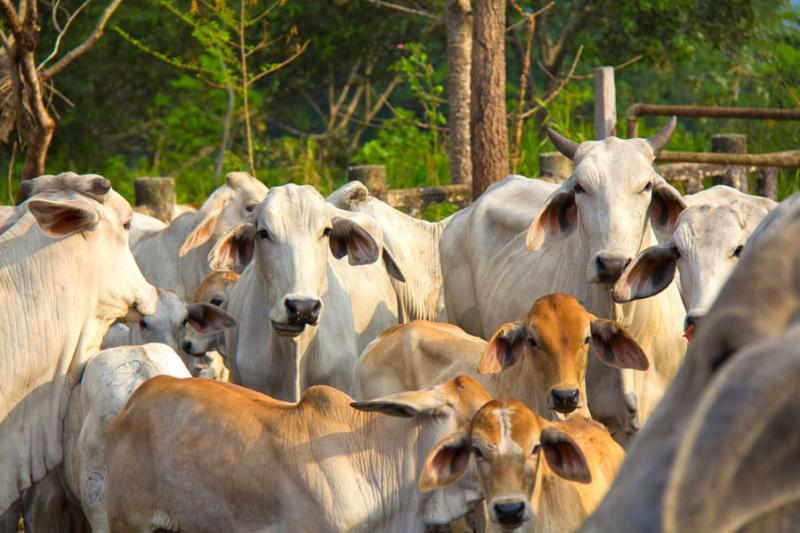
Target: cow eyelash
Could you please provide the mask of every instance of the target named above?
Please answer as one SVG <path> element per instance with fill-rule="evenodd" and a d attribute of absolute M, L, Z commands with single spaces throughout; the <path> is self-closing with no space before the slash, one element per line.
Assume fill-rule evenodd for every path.
<path fill-rule="evenodd" d="M 743 245 L 738 245 L 740 246 L 737 246 L 733 253 L 733 257 L 740 257 L 743 250 Z"/>
<path fill-rule="evenodd" d="M 573 190 L 575 194 L 585 193 L 585 189 L 579 184 L 577 182 L 574 186 Z"/>
<path fill-rule="evenodd" d="M 264 239 L 269 240 L 270 238 L 269 234 L 267 230 L 263 228 L 257 230 L 257 235 L 260 239 Z"/>
<path fill-rule="evenodd" d="M 255 209 L 257 206 L 257 204 L 250 204 L 252 205 L 248 205 L 245 207 L 245 211 L 248 213 L 252 213 Z"/>
<path fill-rule="evenodd" d="M 648 182 L 645 186 L 642 192 L 648 192 L 652 190 L 653 188 L 653 182 Z"/>

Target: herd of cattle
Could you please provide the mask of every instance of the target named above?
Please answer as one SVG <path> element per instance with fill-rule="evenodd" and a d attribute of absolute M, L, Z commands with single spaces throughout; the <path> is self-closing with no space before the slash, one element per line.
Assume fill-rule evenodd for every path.
<path fill-rule="evenodd" d="M 102 176 L 67 173 L 24 181 L 18 206 L 0 207 L 0 526 L 2 530 L 126 532 L 177 531 L 420 531 L 429 528 L 518 531 L 714 531 L 797 530 L 800 526 L 800 411 L 795 400 L 800 373 L 800 195 L 777 203 L 720 185 L 685 197 L 658 175 L 652 163 L 675 129 L 675 117 L 650 139 L 588 141 L 578 144 L 550 131 L 552 143 L 575 163 L 574 175 L 559 185 L 513 175 L 491 187 L 471 205 L 437 224 L 411 218 L 374 197 L 356 181 L 324 198 L 311 186 L 267 187 L 246 173 L 234 172 L 197 210 L 177 214 L 170 224 L 136 213 Z"/>

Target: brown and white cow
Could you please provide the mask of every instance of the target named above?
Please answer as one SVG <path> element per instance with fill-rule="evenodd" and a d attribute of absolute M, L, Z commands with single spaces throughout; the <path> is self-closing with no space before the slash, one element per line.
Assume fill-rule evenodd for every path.
<path fill-rule="evenodd" d="M 595 508 L 609 487 L 624 456 L 623 450 L 600 424 L 581 417 L 572 417 L 565 421 L 554 423 L 544 419 L 519 400 L 492 400 L 480 409 L 465 430 L 451 434 L 440 442 L 428 456 L 420 480 L 420 490 L 427 491 L 446 487 L 460 479 L 465 472 L 471 457 L 475 458 L 481 486 L 490 520 L 505 531 L 574 531 Z"/>
<path fill-rule="evenodd" d="M 351 397 L 326 385 L 309 388 L 297 403 L 286 403 L 236 385 L 206 380 L 156 377 L 143 384 L 133 395 L 122 413 L 113 421 L 107 433 L 106 503 L 111 531 L 123 533 L 159 529 L 189 531 L 420 531 L 427 524 L 445 524 L 469 512 L 481 500 L 473 478 L 449 490 L 423 494 L 416 488 L 425 457 L 443 437 L 463 427 L 480 407 L 491 399 L 478 383 L 465 376 L 423 391 L 407 392 L 372 401 L 352 404 Z"/>
<path fill-rule="evenodd" d="M 417 321 L 391 328 L 365 349 L 356 369 L 357 398 L 369 399 L 404 390 L 416 390 L 461 374 L 473 375 L 495 397 L 516 397 L 549 419 L 557 419 L 559 414 L 578 413 L 588 416 L 585 376 L 590 345 L 599 359 L 611 366 L 641 370 L 648 368 L 648 360 L 636 342 L 622 326 L 611 320 L 599 319 L 585 310 L 575 298 L 566 294 L 554 293 L 538 299 L 527 313 L 517 321 L 502 325 L 489 342 L 467 334 L 455 325 Z"/>

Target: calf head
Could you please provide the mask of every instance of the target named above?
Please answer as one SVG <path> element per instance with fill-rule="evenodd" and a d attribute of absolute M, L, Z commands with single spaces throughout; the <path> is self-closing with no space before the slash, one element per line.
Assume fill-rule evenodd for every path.
<path fill-rule="evenodd" d="M 328 253 L 337 259 L 347 257 L 350 265 L 362 265 L 374 263 L 382 256 L 389 274 L 400 272 L 389 254 L 374 237 L 378 234 L 373 218 L 340 210 L 329 204 L 313 187 L 290 184 L 272 189 L 253 214 L 252 219 L 235 227 L 219 241 L 208 257 L 214 270 L 241 270 L 255 256 L 255 268 L 267 292 L 270 324 L 276 334 L 296 337 L 308 326 L 315 326 L 324 312 L 322 296 L 328 289 Z"/>
<path fill-rule="evenodd" d="M 590 345 L 599 359 L 610 366 L 643 370 L 648 368 L 647 357 L 636 342 L 619 323 L 612 320 L 599 319 L 585 310 L 575 298 L 565 294 L 555 293 L 538 299 L 527 314 L 518 321 L 501 326 L 490 341 L 479 363 L 478 371 L 483 374 L 500 372 L 510 367 L 515 367 L 518 378 L 534 390 L 533 407 L 539 412 L 545 413 L 554 411 L 565 415 L 586 404 L 585 378 L 588 352 Z"/>
<path fill-rule="evenodd" d="M 220 328 L 232 327 L 235 323 L 234 319 L 225 313 L 232 289 L 239 276 L 235 272 L 224 271 L 210 273 L 197 288 L 190 304 L 187 323 L 184 328 L 182 350 L 187 353 L 196 356 L 202 356 L 211 350 L 219 350 L 218 335 Z M 217 309 L 223 313 L 216 313 Z M 194 304 L 207 304 L 202 306 Z"/>
<path fill-rule="evenodd" d="M 653 167 L 654 158 L 669 142 L 677 122 L 674 117 L 652 138 L 621 140 L 613 136 L 600 141 L 573 142 L 548 129 L 548 134 L 556 147 L 575 162 L 575 172 L 550 197 L 530 226 L 526 241 L 529 250 L 537 250 L 548 243 L 566 237 L 579 227 L 582 243 L 590 258 L 587 268 L 587 282 L 612 285 L 641 248 L 641 244 L 650 228 L 649 220 L 658 231 L 671 224 L 683 208 L 683 203 L 678 192 L 657 175 Z"/>
<path fill-rule="evenodd" d="M 415 450 L 419 455 L 413 458 L 421 467 L 429 451 L 446 435 L 465 428 L 473 416 L 491 397 L 480 384 L 470 377 L 463 375 L 420 391 L 403 392 L 365 402 L 354 402 L 351 406 L 362 411 L 379 412 L 391 416 L 417 419 L 421 427 L 420 438 Z M 423 493 L 419 506 L 425 524 L 430 526 L 445 525 L 465 515 L 473 510 L 481 498 L 474 475 L 466 475 L 462 473 L 463 481 L 445 489 Z M 463 468 L 465 473 L 468 468 L 468 456 Z"/>
<path fill-rule="evenodd" d="M 56 176 L 46 175 L 26 182 L 21 190 L 21 198 L 25 201 L 24 206 L 31 214 L 44 234 L 57 240 L 78 234 L 89 243 L 89 249 L 102 256 L 103 272 L 108 274 L 96 280 L 99 291 L 98 310 L 101 316 L 113 319 L 126 316 L 130 319 L 152 314 L 156 307 L 156 291 L 143 277 L 129 249 L 128 242 L 132 210 L 128 202 L 111 189 L 111 183 L 104 177 L 97 175 L 77 175 L 71 171 Z"/>
<path fill-rule="evenodd" d="M 419 482 L 422 492 L 447 486 L 457 481 L 464 475 L 470 457 L 475 457 L 481 487 L 491 520 L 505 529 L 515 529 L 534 518 L 535 508 L 530 504 L 535 492 L 547 491 L 549 486 L 541 481 L 545 476 L 583 483 L 591 483 L 591 473 L 582 451 L 567 432 L 571 426 L 548 422 L 518 400 L 493 400 L 482 407 L 475 415 L 466 430 L 454 433 L 443 439 L 428 455 Z"/>
<path fill-rule="evenodd" d="M 214 191 L 198 210 L 191 231 L 185 240 L 179 252 L 180 257 L 185 256 L 191 250 L 206 243 L 210 240 L 216 240 L 251 214 L 266 195 L 268 190 L 260 181 L 244 172 L 231 172 L 226 177 L 226 183 Z"/>
<path fill-rule="evenodd" d="M 677 267 L 680 271 L 680 287 L 687 310 L 685 325 L 687 337 L 691 340 L 694 329 L 708 310 L 736 265 L 750 235 L 768 211 L 767 204 L 760 202 L 743 201 L 724 206 L 694 205 L 686 208 L 679 216 L 668 240 L 660 244 L 648 248 L 639 254 L 615 284 L 613 296 L 615 301 L 623 302 L 650 297 L 660 292 L 671 284 Z"/>

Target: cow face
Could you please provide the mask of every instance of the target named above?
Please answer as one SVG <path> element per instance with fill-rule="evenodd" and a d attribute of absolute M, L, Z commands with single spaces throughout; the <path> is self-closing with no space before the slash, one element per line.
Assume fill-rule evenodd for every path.
<path fill-rule="evenodd" d="M 128 246 L 128 241 L 132 209 L 125 199 L 110 188 L 110 182 L 99 175 L 79 175 L 69 172 L 55 176 L 43 176 L 31 181 L 27 186 L 29 197 L 24 205 L 33 216 L 44 234 L 59 239 L 78 234 L 92 244 L 102 258 L 103 272 L 110 274 L 97 280 L 99 290 L 98 309 L 99 316 L 110 319 L 125 317 L 131 319 L 151 314 L 155 311 L 157 298 L 155 289 L 143 277 Z"/>
<path fill-rule="evenodd" d="M 397 268 L 387 251 L 382 248 L 373 235 L 378 235 L 374 220 L 369 217 L 339 210 L 330 204 L 311 186 L 296 186 L 291 184 L 272 189 L 253 214 L 253 220 L 239 225 L 220 240 L 210 255 L 212 268 L 219 270 L 242 269 L 254 255 L 258 274 L 268 294 L 267 299 L 271 307 L 269 315 L 270 325 L 275 333 L 286 336 L 298 336 L 308 326 L 315 326 L 324 313 L 322 297 L 328 287 L 328 253 L 337 259 L 346 257 L 351 265 L 363 265 L 373 263 L 382 255 L 389 272 Z M 364 228 L 372 221 L 373 234 Z"/>
<path fill-rule="evenodd" d="M 185 240 L 178 254 L 183 257 L 191 250 L 206 243 L 210 240 L 213 242 L 253 213 L 260 202 L 266 196 L 268 189 L 259 181 L 245 172 L 231 172 L 226 177 L 226 184 L 214 191 L 198 210 L 191 231 Z"/>
<path fill-rule="evenodd" d="M 516 365 L 518 375 L 529 381 L 535 395 L 534 408 L 541 412 L 554 411 L 561 414 L 567 414 L 586 405 L 585 378 L 588 351 L 591 344 L 599 358 L 607 364 L 620 368 L 647 369 L 648 359 L 633 338 L 616 321 L 599 319 L 587 312 L 573 296 L 556 293 L 539 298 L 530 310 L 521 320 L 501 326 L 489 343 L 480 361 L 478 371 L 483 374 L 499 372 Z"/>
<path fill-rule="evenodd" d="M 535 509 L 530 504 L 536 490 L 547 490 L 542 481 L 543 476 L 554 475 L 567 480 L 583 483 L 591 483 L 591 474 L 582 451 L 569 436 L 556 425 L 545 421 L 519 400 L 493 400 L 485 405 L 477 412 L 466 431 L 454 433 L 442 440 L 428 455 L 420 479 L 420 488 L 424 491 L 447 486 L 459 480 L 464 473 L 470 457 L 475 457 L 481 487 L 491 520 L 507 530 L 515 529 L 534 518 Z"/>
<path fill-rule="evenodd" d="M 669 240 L 645 250 L 637 257 L 616 283 L 614 290 L 614 300 L 621 302 L 650 297 L 662 291 L 672 282 L 677 267 L 680 271 L 680 287 L 687 310 L 686 319 L 687 337 L 691 338 L 694 328 L 706 313 L 736 265 L 750 235 L 767 211 L 765 207 L 741 203 L 734 203 L 730 205 L 719 206 L 699 205 L 690 207 L 681 213 Z"/>
<path fill-rule="evenodd" d="M 669 140 L 675 127 L 674 117 L 654 138 L 622 140 L 612 137 L 599 141 L 588 141 L 579 145 L 549 130 L 551 138 L 560 151 L 574 160 L 575 172 L 561 187 L 554 192 L 531 225 L 527 237 L 527 245 L 530 250 L 537 250 L 548 242 L 564 238 L 579 227 L 582 243 L 590 258 L 586 272 L 588 282 L 611 285 L 618 279 L 627 265 L 638 253 L 650 220 L 657 230 L 664 230 L 673 223 L 683 206 L 679 193 L 656 174 L 652 164 L 655 156 Z"/>
<path fill-rule="evenodd" d="M 211 272 L 197 288 L 193 297 L 193 303 L 188 306 L 188 320 L 184 328 L 182 350 L 188 354 L 200 357 L 212 350 L 219 350 L 217 333 L 223 328 L 232 327 L 235 323 L 234 319 L 224 312 L 227 306 L 233 286 L 239 277 L 235 272 Z M 194 304 L 207 304 L 202 306 Z"/>
<path fill-rule="evenodd" d="M 492 398 L 479 383 L 467 376 L 460 376 L 420 391 L 403 392 L 364 402 L 355 402 L 351 405 L 358 410 L 378 412 L 397 417 L 415 418 L 419 421 L 420 437 L 414 453 L 420 454 L 412 459 L 422 466 L 428 454 L 441 439 L 452 432 L 463 430 L 477 411 Z M 441 490 L 425 490 L 420 499 L 419 508 L 425 526 L 443 526 L 473 511 L 482 498 L 467 454 L 465 463 L 460 466 L 462 470 L 460 480 Z"/>

